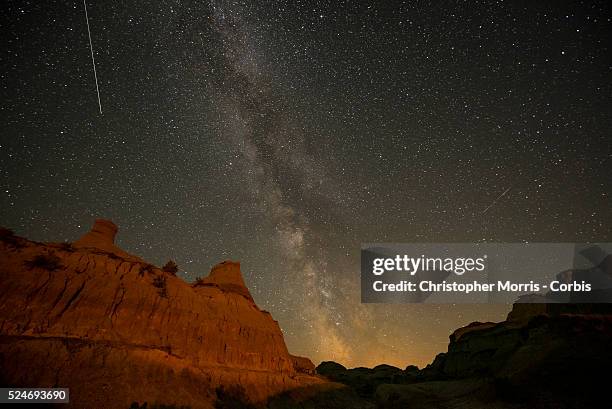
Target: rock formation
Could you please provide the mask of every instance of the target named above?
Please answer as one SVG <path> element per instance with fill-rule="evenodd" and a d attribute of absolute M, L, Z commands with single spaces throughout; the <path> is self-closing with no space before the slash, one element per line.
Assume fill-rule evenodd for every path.
<path fill-rule="evenodd" d="M 260 404 L 272 396 L 292 389 L 321 384 L 322 380 L 308 374 L 310 367 L 305 358 L 292 357 L 288 351 L 278 324 L 270 314 L 258 308 L 245 285 L 239 263 L 228 261 L 213 267 L 209 276 L 190 284 L 118 248 L 113 241 L 118 228 L 108 220 L 96 220 L 92 230 L 72 244 L 37 243 L 17 237 L 3 229 L 0 244 L 0 350 L 1 381 L 2 385 L 51 387 L 55 386 L 70 387 L 71 407 L 112 408 L 128 408 L 132 402 L 208 408 L 229 390 L 236 390 L 251 403 Z"/>
<path fill-rule="evenodd" d="M 96 219 L 94 225 L 91 230 L 84 235 L 78 240 L 71 245 L 75 248 L 87 248 L 110 253 L 122 258 L 137 261 L 142 261 L 140 258 L 133 256 L 116 246 L 114 242 L 116 235 L 118 231 L 118 227 L 110 220 Z"/>
<path fill-rule="evenodd" d="M 202 287 L 211 286 L 215 287 L 223 291 L 231 293 L 239 294 L 253 302 L 252 297 L 242 277 L 240 269 L 240 263 L 232 261 L 225 261 L 214 266 L 208 276 L 200 279 L 196 282 L 196 286 Z"/>
<path fill-rule="evenodd" d="M 457 330 L 451 335 L 447 353 L 440 353 L 432 363 L 418 373 L 417 377 L 403 385 L 384 385 L 376 390 L 376 398 L 380 407 L 402 407 L 408 403 L 414 408 L 466 406 L 476 408 L 536 407 L 541 408 L 575 407 L 579 408 L 600 407 L 598 403 L 607 398 L 607 379 L 602 377 L 603 369 L 612 366 L 612 309 L 609 304 L 520 304 L 515 304 L 506 321 L 498 323 L 473 323 Z"/>
<path fill-rule="evenodd" d="M 298 356 L 290 355 L 293 362 L 294 368 L 298 372 L 313 375 L 316 373 L 315 366 L 309 358 Z"/>
<path fill-rule="evenodd" d="M 314 366 L 309 359 L 290 355 L 277 322 L 269 313 L 258 308 L 244 283 L 238 262 L 227 261 L 214 266 L 209 275 L 190 284 L 118 248 L 113 241 L 118 229 L 111 221 L 97 220 L 92 230 L 74 243 L 38 243 L 21 238 L 2 228 L 0 233 L 0 386 L 70 387 L 71 408 L 123 408 L 152 404 L 194 408 L 267 406 L 271 409 L 292 407 L 353 408 L 377 408 L 447 408 L 596 407 L 607 391 L 607 379 L 599 375 L 612 365 L 612 311 L 608 304 L 515 304 L 507 319 L 499 323 L 473 323 L 452 333 L 447 352 L 440 354 L 423 370 L 409 365 L 405 370 L 387 365 L 349 369 L 333 362 L 323 362 L 316 371 L 330 380 L 313 375 Z"/>
<path fill-rule="evenodd" d="M 437 355 L 432 363 L 422 370 L 410 365 L 404 370 L 382 364 L 374 368 L 358 368 L 348 369 L 334 362 L 323 362 L 317 368 L 317 374 L 349 386 L 362 398 L 376 401 L 377 408 L 488 408 L 578 408 L 607 407 L 599 403 L 607 399 L 607 377 L 601 375 L 612 365 L 612 307 L 608 304 L 520 304 L 515 304 L 505 321 L 498 323 L 472 323 L 453 332 L 450 336 L 448 351 Z"/>

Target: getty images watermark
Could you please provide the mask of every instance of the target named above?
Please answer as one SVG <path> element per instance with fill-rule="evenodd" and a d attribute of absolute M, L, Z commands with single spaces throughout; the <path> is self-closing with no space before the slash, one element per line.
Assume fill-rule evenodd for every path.
<path fill-rule="evenodd" d="M 612 302 L 612 243 L 585 244 L 581 243 L 458 243 L 416 244 L 366 244 L 362 246 L 361 259 L 361 298 L 364 303 L 506 303 L 518 302 L 543 303 L 605 303 Z"/>

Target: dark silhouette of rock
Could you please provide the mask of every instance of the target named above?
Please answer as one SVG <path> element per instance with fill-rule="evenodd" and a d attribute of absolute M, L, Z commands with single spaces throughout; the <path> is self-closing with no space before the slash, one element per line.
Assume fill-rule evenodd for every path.
<path fill-rule="evenodd" d="M 317 368 L 317 373 L 332 381 L 341 383 L 351 387 L 356 391 L 359 396 L 366 397 L 371 397 L 374 393 L 377 387 L 382 384 L 393 383 L 403 384 L 415 381 L 417 374 L 412 372 L 407 372 L 399 368 L 385 364 L 378 365 L 373 368 L 360 367 L 348 369 L 341 365 L 332 361 L 327 361 L 320 364 Z"/>
<path fill-rule="evenodd" d="M 326 382 L 321 384 L 306 386 L 289 390 L 271 398 L 268 402 L 267 409 L 376 409 L 376 405 L 371 401 L 363 398 L 358 395 L 353 388 L 340 384 Z"/>
<path fill-rule="evenodd" d="M 607 398 L 606 378 L 600 376 L 602 368 L 608 368 L 612 363 L 612 309 L 607 304 L 581 305 L 558 304 L 532 305 L 528 304 L 515 304 L 508 320 L 500 323 L 472 323 L 455 331 L 450 337 L 448 351 L 437 356 L 431 364 L 419 372 L 416 383 L 409 385 L 384 385 L 378 388 L 375 395 L 379 408 L 469 407 L 474 408 L 536 407 L 541 408 L 576 407 L 582 408 L 601 407 L 598 403 Z"/>
<path fill-rule="evenodd" d="M 378 408 L 572 408 L 606 407 L 599 404 L 607 398 L 607 377 L 599 375 L 612 364 L 612 307 L 608 304 L 546 304 L 538 305 L 517 303 L 508 315 L 508 320 L 498 323 L 484 323 L 474 322 L 453 332 L 449 337 L 448 351 L 438 354 L 430 365 L 421 370 L 414 366 L 409 366 L 404 370 L 387 365 L 379 365 L 373 368 L 346 368 L 334 362 L 323 362 L 316 371 L 333 381 L 345 384 L 367 401 L 374 400 Z"/>
<path fill-rule="evenodd" d="M 336 374 L 346 371 L 347 368 L 340 364 L 333 361 L 322 361 L 316 368 L 317 373 L 323 376 L 332 377 Z"/>

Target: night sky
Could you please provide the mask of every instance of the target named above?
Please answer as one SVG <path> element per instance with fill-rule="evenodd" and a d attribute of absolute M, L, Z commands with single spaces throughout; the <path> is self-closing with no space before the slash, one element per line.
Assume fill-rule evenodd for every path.
<path fill-rule="evenodd" d="M 451 331 L 474 320 L 503 320 L 509 305 L 366 305 L 360 303 L 359 244 L 377 242 L 569 241 L 612 241 L 612 97 L 611 10 L 607 2 L 478 2 L 404 2 L 259 2 L 239 3 L 220 1 L 87 2 L 103 115 L 99 112 L 83 2 L 2 1 L 0 181 L 0 223 L 33 240 L 73 241 L 88 230 L 96 217 L 110 218 L 119 226 L 118 245 L 160 266 L 172 257 L 188 281 L 207 273 L 212 265 L 226 259 L 238 260 L 257 304 L 278 319 L 290 351 L 318 361 L 332 359 L 350 366 L 389 363 L 400 366 L 429 363 L 436 353 L 445 351 Z"/>

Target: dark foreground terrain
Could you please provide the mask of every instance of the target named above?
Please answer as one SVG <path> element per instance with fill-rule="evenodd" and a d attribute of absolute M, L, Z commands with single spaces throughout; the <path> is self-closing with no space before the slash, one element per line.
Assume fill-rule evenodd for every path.
<path fill-rule="evenodd" d="M 335 362 L 323 362 L 317 368 L 317 372 L 332 380 L 348 385 L 361 397 L 382 408 L 608 408 L 606 368 L 612 363 L 612 316 L 607 305 L 515 304 L 506 321 L 499 323 L 474 323 L 451 334 L 448 352 L 439 354 L 431 364 L 421 370 L 413 366 L 402 369 L 382 364 L 374 368 L 361 368 L 347 369 Z"/>

